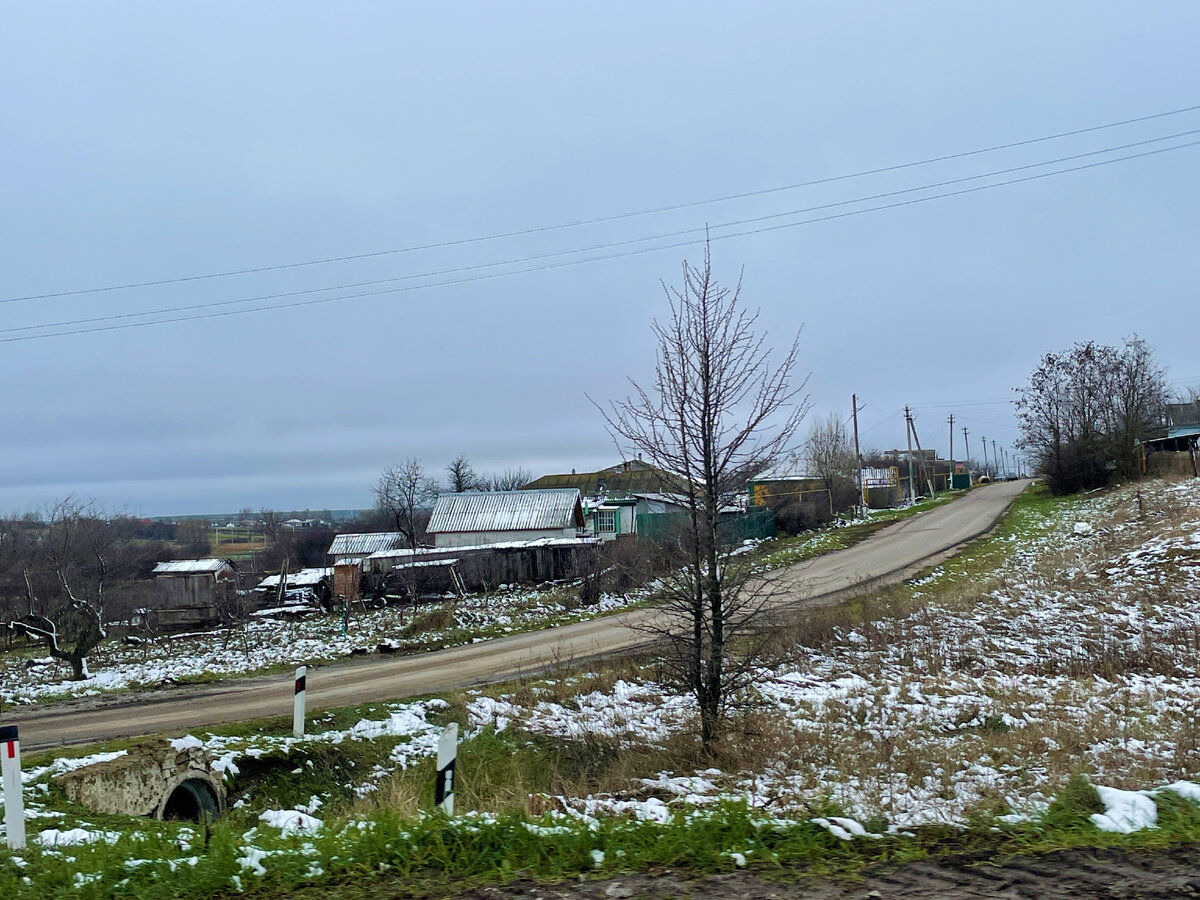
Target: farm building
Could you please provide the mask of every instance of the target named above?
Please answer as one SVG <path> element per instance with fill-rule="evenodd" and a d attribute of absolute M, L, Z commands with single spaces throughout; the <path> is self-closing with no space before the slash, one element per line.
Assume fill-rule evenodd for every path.
<path fill-rule="evenodd" d="M 375 553 L 400 547 L 403 541 L 402 535 L 398 532 L 382 532 L 378 533 L 362 533 L 340 534 L 335 536 L 328 552 L 329 561 L 332 566 L 350 563 L 358 563 Z"/>
<path fill-rule="evenodd" d="M 159 608 L 154 611 L 156 624 L 163 628 L 186 627 L 215 623 L 219 617 L 219 604 L 228 592 L 234 590 L 237 577 L 237 569 L 231 561 L 215 558 L 194 560 L 174 560 L 160 563 L 151 571 L 156 577 L 156 585 L 160 600 Z"/>
<path fill-rule="evenodd" d="M 236 581 L 236 569 L 230 561 L 216 558 L 195 560 L 174 560 L 160 563 L 151 571 L 156 577 L 158 591 L 168 606 L 198 606 L 216 603 L 218 584 Z"/>
<path fill-rule="evenodd" d="M 562 538 L 574 538 L 585 530 L 586 524 L 578 488 L 559 489 L 483 492 L 443 493 L 438 496 L 427 530 L 438 548 L 474 546 L 516 541 Z"/>

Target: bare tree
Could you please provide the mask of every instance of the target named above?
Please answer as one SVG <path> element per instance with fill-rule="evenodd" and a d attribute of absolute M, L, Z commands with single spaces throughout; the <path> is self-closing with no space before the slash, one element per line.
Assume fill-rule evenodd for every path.
<path fill-rule="evenodd" d="M 374 488 L 377 508 L 389 515 L 410 548 L 416 548 L 424 536 L 427 516 L 423 514 L 437 497 L 439 487 L 436 481 L 427 477 L 421 464 L 416 458 L 410 458 L 384 470 Z"/>
<path fill-rule="evenodd" d="M 518 490 L 533 480 L 531 473 L 522 467 L 507 468 L 484 479 L 485 486 L 483 489 L 494 491 L 513 491 Z"/>
<path fill-rule="evenodd" d="M 44 642 L 51 656 L 71 665 L 73 681 L 88 678 L 86 659 L 105 637 L 104 622 L 105 591 L 110 570 L 110 556 L 119 537 L 112 523 L 98 515 L 93 506 L 69 497 L 53 506 L 31 552 L 21 560 L 25 602 L 25 614 L 6 623 L 10 633 L 19 633 Z"/>
<path fill-rule="evenodd" d="M 1135 335 L 1125 340 L 1124 346 L 1116 356 L 1109 378 L 1109 415 L 1108 430 L 1110 446 L 1116 466 L 1116 477 L 1127 479 L 1139 477 L 1141 473 L 1140 441 L 1151 427 L 1159 425 L 1164 421 L 1166 400 L 1168 395 L 1164 370 L 1155 362 L 1153 351 L 1143 339 Z"/>
<path fill-rule="evenodd" d="M 809 474 L 819 477 L 827 493 L 830 513 L 834 513 L 855 500 L 854 476 L 857 469 L 857 458 L 844 422 L 837 413 L 829 415 L 824 421 L 814 423 L 805 445 L 805 453 Z"/>
<path fill-rule="evenodd" d="M 684 263 L 682 290 L 664 286 L 671 315 L 652 326 L 658 347 L 654 383 L 644 388 L 633 382 L 634 395 L 601 410 L 619 449 L 641 453 L 651 465 L 681 478 L 687 520 L 678 541 L 682 564 L 666 582 L 663 610 L 667 625 L 658 631 L 673 652 L 663 661 L 698 701 L 702 745 L 710 750 L 717 740 L 729 700 L 746 681 L 754 660 L 731 653 L 731 642 L 744 632 L 767 599 L 761 590 L 750 587 L 747 571 L 722 552 L 718 525 L 720 513 L 744 491 L 748 483 L 784 457 L 809 404 L 802 394 L 807 379 L 794 383 L 799 338 L 794 340 L 777 366 L 771 364 L 764 336 L 757 331 L 757 315 L 740 306 L 740 283 L 732 290 L 719 286 L 712 273 L 708 246 L 699 267 Z"/>
<path fill-rule="evenodd" d="M 1066 352 L 1046 354 L 1031 374 L 1027 385 L 1018 389 L 1018 421 L 1021 434 L 1018 446 L 1030 452 L 1036 467 L 1056 494 L 1104 486 L 1114 477 L 1133 478 L 1140 473 L 1138 441 L 1148 429 L 1160 423 L 1166 396 L 1165 378 L 1148 345 L 1135 334 L 1120 348 L 1091 342 L 1079 343 Z"/>
<path fill-rule="evenodd" d="M 449 462 L 446 467 L 447 480 L 447 490 L 455 493 L 486 489 L 483 483 L 487 479 L 482 479 L 478 476 L 468 458 L 464 455 L 460 454 Z"/>

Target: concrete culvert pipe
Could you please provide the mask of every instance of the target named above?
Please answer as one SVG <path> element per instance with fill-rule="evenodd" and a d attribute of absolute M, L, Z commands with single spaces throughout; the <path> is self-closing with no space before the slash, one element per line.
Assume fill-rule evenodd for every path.
<path fill-rule="evenodd" d="M 163 740 L 151 740 L 133 746 L 121 756 L 77 769 L 56 778 L 70 800 L 95 812 L 125 815 L 202 821 L 215 819 L 225 811 L 224 787 L 220 775 L 213 772 L 211 755 L 198 745 L 174 746 Z"/>
<path fill-rule="evenodd" d="M 164 799 L 158 818 L 172 820 L 188 820 L 200 822 L 215 820 L 221 813 L 221 803 L 213 786 L 208 780 L 199 778 L 188 778 L 172 790 Z"/>

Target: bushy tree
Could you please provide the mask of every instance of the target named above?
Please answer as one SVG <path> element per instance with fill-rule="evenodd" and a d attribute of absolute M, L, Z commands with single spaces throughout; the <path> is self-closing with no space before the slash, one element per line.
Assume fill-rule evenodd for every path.
<path fill-rule="evenodd" d="M 1046 354 L 1031 374 L 1027 385 L 1018 389 L 1019 446 L 1030 453 L 1036 469 L 1055 493 L 1069 493 L 1106 485 L 1114 478 L 1133 478 L 1140 473 L 1140 438 L 1161 423 L 1167 392 L 1163 370 L 1155 363 L 1151 348 L 1136 335 L 1126 339 L 1122 348 L 1088 341 L 1063 352 Z"/>

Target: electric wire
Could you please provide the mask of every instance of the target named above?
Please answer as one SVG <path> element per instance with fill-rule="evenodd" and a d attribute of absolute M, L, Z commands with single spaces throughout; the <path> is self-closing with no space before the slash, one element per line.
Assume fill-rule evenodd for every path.
<path fill-rule="evenodd" d="M 261 296 L 127 313 L 0 329 L 0 334 L 84 325 L 181 312 L 189 312 L 291 297 L 474 271 L 667 239 L 685 235 L 709 232 L 709 228 L 694 228 L 622 241 L 508 260 L 344 285 L 321 287 Z M 94 328 L 86 328 L 0 338 L 1 343 L 136 327 L 322 304 L 549 270 L 663 251 L 698 244 L 696 239 L 663 245 L 525 268 L 374 291 L 190 316 L 182 316 Z M 711 241 L 742 237 L 912 205 L 1045 178 L 1198 146 L 1199 140 L 1173 146 L 965 189 L 766 227 L 710 236 Z M 901 195 L 1092 156 L 1197 133 L 1199 129 L 1166 138 L 1157 138 L 1083 154 L 861 198 L 719 224 L 713 228 L 728 228 Z"/>
<path fill-rule="evenodd" d="M 0 338 L 0 344 L 54 337 L 118 330 L 160 324 L 218 318 L 257 312 L 297 308 L 478 281 L 551 270 L 641 255 L 700 244 L 703 240 L 686 240 L 654 247 L 636 249 L 583 259 L 571 260 L 503 272 L 490 272 L 467 277 L 340 296 L 319 298 L 250 308 L 197 314 L 87 328 Z M 1200 146 L 1200 140 L 1173 146 L 999 182 L 808 219 L 707 237 L 713 242 L 775 231 L 918 204 L 1110 165 L 1120 162 Z M 219 301 L 199 308 L 210 308 L 238 301 Z M 160 312 L 150 311 L 146 315 L 156 315 Z M 173 308 L 166 312 L 179 311 Z"/>
<path fill-rule="evenodd" d="M 63 327 L 252 303 L 295 296 L 307 296 L 319 293 L 354 289 L 528 263 L 707 232 L 711 228 L 720 229 L 734 227 L 899 196 L 1091 157 L 1175 139 L 1200 133 L 1200 129 L 1187 131 L 1116 146 L 929 184 L 777 213 L 629 239 L 496 261 L 359 282 L 280 292 L 252 297 L 100 316 L 0 329 L 0 334 Z"/>
<path fill-rule="evenodd" d="M 110 292 L 294 269 L 465 245 L 618 221 L 800 189 L 976 156 L 1184 114 L 1200 110 L 1200 104 L 1175 109 L 1113 122 L 951 154 L 802 182 L 753 190 L 717 197 L 553 224 L 452 240 L 295 262 L 184 276 L 5 298 L 0 299 L 0 304 Z"/>

